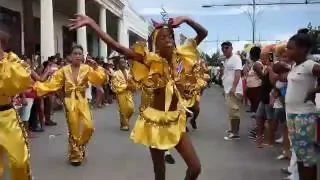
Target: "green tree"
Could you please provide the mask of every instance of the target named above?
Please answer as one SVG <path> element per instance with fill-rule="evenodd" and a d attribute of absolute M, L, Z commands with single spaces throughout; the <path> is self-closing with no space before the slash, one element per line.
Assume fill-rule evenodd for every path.
<path fill-rule="evenodd" d="M 311 49 L 311 54 L 320 54 L 320 26 L 316 27 L 313 27 L 310 22 L 308 25 L 309 32 L 311 37 L 313 41 L 312 50 Z"/>
<path fill-rule="evenodd" d="M 217 52 L 213 53 L 212 57 L 211 57 L 213 65 L 214 66 L 219 66 L 220 62 L 220 55 L 221 57 L 220 51 L 215 51 Z"/>
<path fill-rule="evenodd" d="M 208 64 L 210 66 L 219 66 L 221 62 L 220 61 L 220 55 L 221 57 L 220 51 L 218 51 L 216 52 L 211 55 L 210 55 L 206 53 L 202 52 L 200 55 Z"/>

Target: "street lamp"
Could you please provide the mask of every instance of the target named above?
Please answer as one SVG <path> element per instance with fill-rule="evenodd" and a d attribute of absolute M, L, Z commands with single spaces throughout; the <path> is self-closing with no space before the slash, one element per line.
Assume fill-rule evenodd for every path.
<path fill-rule="evenodd" d="M 214 7 L 214 5 L 202 5 L 202 8 L 209 8 Z"/>

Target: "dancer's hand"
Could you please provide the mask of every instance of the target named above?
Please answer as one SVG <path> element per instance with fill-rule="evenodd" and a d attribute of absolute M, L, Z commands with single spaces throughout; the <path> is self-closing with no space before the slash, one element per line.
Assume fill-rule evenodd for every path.
<path fill-rule="evenodd" d="M 173 28 L 177 28 L 178 27 L 182 24 L 186 22 L 188 19 L 188 17 L 184 16 L 177 16 L 179 17 L 171 18 L 169 19 L 169 23 Z"/>
<path fill-rule="evenodd" d="M 98 68 L 98 66 L 97 62 L 91 59 L 87 59 L 86 62 L 86 63 L 94 69 Z"/>
<path fill-rule="evenodd" d="M 236 91 L 236 88 L 232 87 L 229 92 L 230 95 L 235 95 Z"/>
<path fill-rule="evenodd" d="M 106 72 L 110 77 L 114 76 L 114 70 L 112 68 L 108 68 L 107 70 L 106 68 Z"/>
<path fill-rule="evenodd" d="M 312 90 L 308 92 L 304 100 L 305 104 L 306 103 L 309 101 L 313 102 L 312 103 L 316 104 L 315 100 L 317 91 L 319 90 L 316 89 L 314 90 Z"/>
<path fill-rule="evenodd" d="M 87 16 L 86 15 L 76 14 L 74 19 L 69 19 L 71 22 L 72 23 L 68 26 L 70 31 L 71 30 L 72 30 L 80 28 L 84 26 L 91 25 L 94 23 L 94 20 Z"/>

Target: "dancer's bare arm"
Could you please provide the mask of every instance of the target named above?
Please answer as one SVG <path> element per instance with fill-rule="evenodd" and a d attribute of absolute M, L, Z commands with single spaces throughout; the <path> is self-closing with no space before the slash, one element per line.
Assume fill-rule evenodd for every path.
<path fill-rule="evenodd" d="M 172 23 L 172 26 L 175 28 L 182 24 L 182 23 L 186 23 L 187 24 L 191 27 L 196 31 L 197 35 L 195 38 L 195 40 L 198 46 L 207 36 L 208 35 L 208 31 L 201 25 L 192 19 L 188 17 L 184 16 L 178 16 L 180 17 L 173 18 L 168 21 L 172 21 L 168 23 Z"/>
<path fill-rule="evenodd" d="M 143 57 L 130 49 L 123 46 L 112 38 L 110 35 L 102 31 L 99 26 L 94 20 L 87 16 L 77 14 L 75 19 L 70 19 L 71 23 L 72 22 L 69 26 L 69 29 L 72 30 L 77 29 L 81 27 L 86 26 L 91 27 L 102 40 L 109 46 L 116 51 L 126 56 L 130 59 L 132 59 L 138 61 L 142 61 L 143 59 Z"/>

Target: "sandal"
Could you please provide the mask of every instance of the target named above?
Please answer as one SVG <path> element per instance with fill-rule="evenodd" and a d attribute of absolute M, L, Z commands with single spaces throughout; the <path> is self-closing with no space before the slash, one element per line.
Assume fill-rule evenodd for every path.
<path fill-rule="evenodd" d="M 284 154 L 281 154 L 275 159 L 280 160 L 290 160 L 290 158 Z"/>

